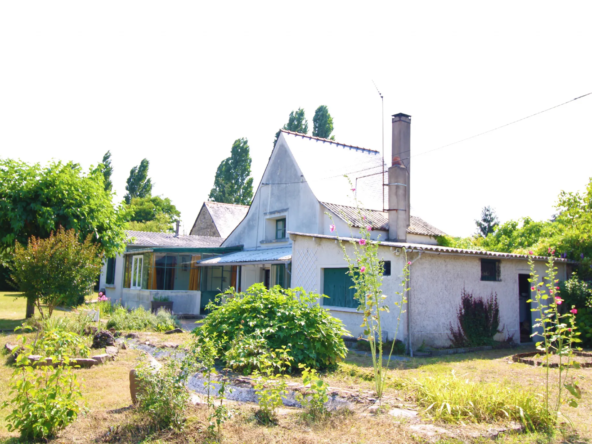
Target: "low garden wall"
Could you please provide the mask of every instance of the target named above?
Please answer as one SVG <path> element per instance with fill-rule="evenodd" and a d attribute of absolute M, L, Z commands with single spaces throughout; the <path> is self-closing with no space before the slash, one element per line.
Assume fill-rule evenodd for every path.
<path fill-rule="evenodd" d="M 173 314 L 178 315 L 200 315 L 201 291 L 147 290 L 123 289 L 121 304 L 129 309 L 135 309 L 141 306 L 146 310 L 150 312 L 152 300 L 156 297 L 166 297 L 173 302 Z"/>

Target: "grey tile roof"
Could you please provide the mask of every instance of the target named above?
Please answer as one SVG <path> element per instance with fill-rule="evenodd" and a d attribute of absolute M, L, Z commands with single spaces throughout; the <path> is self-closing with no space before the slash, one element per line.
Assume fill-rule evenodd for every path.
<path fill-rule="evenodd" d="M 238 225 L 244 219 L 250 207 L 246 205 L 240 205 L 212 202 L 207 201 L 205 204 L 221 237 L 225 239 Z"/>
<path fill-rule="evenodd" d="M 219 247 L 224 239 L 215 237 L 187 235 L 176 237 L 174 233 L 163 233 L 136 231 L 127 230 L 129 245 L 140 247 L 162 247 L 185 248 L 212 248 Z"/>
<path fill-rule="evenodd" d="M 395 242 L 381 241 L 379 245 L 387 247 L 404 248 L 408 251 L 420 252 L 421 251 L 456 255 L 460 254 L 465 255 L 471 255 L 479 257 L 490 257 L 527 260 L 529 255 L 478 250 L 460 249 L 435 245 Z M 335 236 L 293 232 L 288 232 L 289 235 L 335 240 L 338 238 Z M 555 262 L 564 263 L 576 263 L 575 261 L 567 259 L 555 258 Z M 529 256 L 536 260 L 547 261 L 549 258 L 545 256 Z M 359 239 L 340 237 L 341 241 L 352 241 L 357 242 Z"/>
<path fill-rule="evenodd" d="M 376 230 L 388 230 L 388 214 L 385 212 L 367 209 L 358 209 L 354 207 L 334 204 L 325 202 L 321 202 L 326 208 L 346 222 L 357 228 L 369 225 Z M 408 234 L 415 234 L 435 237 L 445 235 L 445 233 L 416 216 L 411 216 L 410 226 L 407 230 Z M 365 215 L 366 219 L 362 219 Z"/>

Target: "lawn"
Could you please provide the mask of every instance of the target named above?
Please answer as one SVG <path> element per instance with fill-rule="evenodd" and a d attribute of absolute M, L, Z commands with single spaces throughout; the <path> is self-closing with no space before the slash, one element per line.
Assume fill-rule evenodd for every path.
<path fill-rule="evenodd" d="M 370 413 L 364 405 L 351 412 L 335 415 L 323 424 L 309 425 L 301 420 L 296 409 L 281 409 L 277 426 L 260 426 L 254 418 L 255 405 L 228 403 L 234 414 L 224 427 L 224 443 L 231 443 L 429 443 L 501 443 L 512 444 L 559 443 L 563 442 L 582 443 L 589 442 L 592 437 L 592 369 L 575 370 L 574 375 L 583 392 L 583 397 L 579 408 L 564 407 L 563 411 L 574 424 L 576 429 L 550 437 L 539 434 L 504 434 L 495 439 L 481 436 L 494 427 L 501 427 L 504 423 L 460 424 L 455 425 L 434 422 L 415 405 L 412 386 L 415 380 L 427 377 L 447 377 L 453 374 L 458 378 L 483 383 L 495 382 L 527 392 L 541 393 L 543 385 L 543 370 L 526 365 L 513 363 L 510 358 L 517 350 L 495 350 L 485 352 L 434 358 L 418 358 L 403 362 L 394 362 L 389 372 L 386 394 L 404 406 L 417 409 L 427 425 L 427 429 L 419 431 L 408 420 Z M 206 443 L 207 411 L 203 406 L 191 406 L 188 412 L 186 429 L 181 433 L 151 431 L 144 420 L 130 406 L 128 371 L 135 366 L 141 352 L 123 349 L 116 360 L 89 370 L 75 370 L 83 381 L 88 412 L 67 428 L 53 442 L 84 442 Z M 369 357 L 350 353 L 346 361 L 340 364 L 337 370 L 323 376 L 334 387 L 362 392 L 372 391 L 372 367 Z M 191 336 L 186 333 L 172 336 L 155 333 L 142 333 L 141 338 L 155 344 L 166 342 L 181 344 Z M 15 313 L 14 321 L 24 310 L 24 303 L 19 307 L 11 296 L 2 295 L 0 306 L 0 318 L 9 320 L 8 312 Z M 17 442 L 17 434 L 7 432 L 4 417 L 9 409 L 2 409 L 0 413 L 0 442 Z M 13 369 L 4 354 L 0 359 L 0 380 L 7 381 Z M 17 338 L 14 334 L 0 335 L 0 346 Z M 0 392 L 0 404 L 7 399 L 7 391 Z M 441 434 L 430 434 L 430 428 L 440 429 Z"/>
<path fill-rule="evenodd" d="M 20 293 L 8 292 L 0 292 L 0 330 L 12 330 L 21 324 L 25 319 L 25 314 L 26 302 L 24 298 Z"/>

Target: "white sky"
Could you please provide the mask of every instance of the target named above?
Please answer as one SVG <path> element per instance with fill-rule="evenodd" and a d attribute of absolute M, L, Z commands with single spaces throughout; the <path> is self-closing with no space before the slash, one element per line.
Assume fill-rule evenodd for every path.
<path fill-rule="evenodd" d="M 401 111 L 412 115 L 412 154 L 417 154 L 501 125 L 592 91 L 591 27 L 592 2 L 555 2 L 343 2 L 154 2 L 143 1 L 0 2 L 0 156 L 29 161 L 72 160 L 86 166 L 97 164 L 108 149 L 112 152 L 115 188 L 120 199 L 125 193 L 125 182 L 131 168 L 148 157 L 155 194 L 170 197 L 182 213 L 185 229 L 189 230 L 211 188 L 218 163 L 229 155 L 234 139 L 248 137 L 257 185 L 270 155 L 275 132 L 287 121 L 289 112 L 303 106 L 311 127 L 315 107 L 326 104 L 334 118 L 337 141 L 381 150 L 380 101 L 371 80 L 375 81 L 385 96 L 386 158 L 390 157 L 390 115 Z M 591 96 L 494 133 L 412 159 L 412 212 L 452 235 L 470 235 L 483 205 L 493 205 L 502 220 L 527 216 L 548 219 L 560 190 L 582 191 L 592 175 L 592 100 Z"/>

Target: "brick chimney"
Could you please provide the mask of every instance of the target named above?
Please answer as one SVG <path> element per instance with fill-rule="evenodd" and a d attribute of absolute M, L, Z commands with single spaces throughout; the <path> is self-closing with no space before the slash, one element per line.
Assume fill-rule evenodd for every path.
<path fill-rule="evenodd" d="M 389 230 L 389 240 L 394 241 L 403 242 L 407 242 L 407 229 L 410 224 L 409 204 L 410 200 L 410 132 L 411 116 L 401 113 L 392 116 L 392 165 L 388 170 L 388 208 Z"/>

